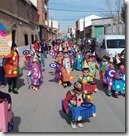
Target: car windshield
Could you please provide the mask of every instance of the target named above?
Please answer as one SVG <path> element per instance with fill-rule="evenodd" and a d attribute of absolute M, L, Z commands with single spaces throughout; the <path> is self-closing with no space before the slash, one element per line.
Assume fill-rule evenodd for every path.
<path fill-rule="evenodd" d="M 112 40 L 107 40 L 107 48 L 125 48 L 125 39 L 110 39 Z"/>

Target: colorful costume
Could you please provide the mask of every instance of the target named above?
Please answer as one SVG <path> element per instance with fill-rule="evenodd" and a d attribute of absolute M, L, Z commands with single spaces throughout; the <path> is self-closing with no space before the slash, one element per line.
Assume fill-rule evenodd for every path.
<path fill-rule="evenodd" d="M 45 62 L 44 58 L 45 58 L 43 54 L 44 53 L 41 53 L 38 55 L 40 63 L 42 67 L 42 70 L 45 70 L 45 63 L 44 60 Z"/>
<path fill-rule="evenodd" d="M 10 77 L 18 77 L 19 73 L 18 74 L 19 70 L 19 55 L 16 51 L 12 51 L 11 54 L 10 58 L 6 58 L 5 65 L 4 69 L 5 67 L 5 76 Z"/>
<path fill-rule="evenodd" d="M 112 84 L 112 90 L 114 93 L 115 97 L 118 97 L 118 93 L 121 92 L 123 94 L 125 94 L 125 72 L 122 72 L 119 70 L 116 72 L 115 73 Z"/>
<path fill-rule="evenodd" d="M 116 71 L 115 68 L 106 67 L 106 70 L 104 75 L 103 82 L 108 85 L 108 91 L 105 93 L 109 96 L 111 96 L 112 92 L 111 94 L 112 84 L 113 78 Z"/>
<path fill-rule="evenodd" d="M 97 63 L 95 62 L 90 62 L 89 60 L 88 64 L 89 70 L 90 68 L 90 73 L 93 78 L 95 78 L 96 74 L 96 69 L 98 69 Z"/>
<path fill-rule="evenodd" d="M 90 84 L 89 88 L 88 86 L 86 87 L 86 85 L 89 85 L 89 83 L 93 83 L 93 82 L 96 83 L 93 81 L 93 78 L 91 76 L 87 76 L 88 77 L 80 76 L 77 81 L 79 81 L 82 82 L 83 85 L 83 91 L 86 93 L 87 96 L 86 96 L 86 101 L 93 103 L 93 92 L 97 92 L 98 90 L 96 85 L 93 88 L 91 88 L 92 87 L 92 84 Z M 92 89 L 92 91 L 91 90 Z M 90 88 L 91 88 L 91 89 Z"/>
<path fill-rule="evenodd" d="M 82 70 L 83 61 L 83 57 L 82 54 L 77 54 L 75 58 L 75 63 L 74 61 L 75 65 L 74 64 L 75 68 L 75 69 L 80 70 Z"/>
<path fill-rule="evenodd" d="M 101 62 L 100 67 L 99 76 L 100 74 L 100 80 L 102 83 L 104 75 L 106 67 L 108 63 L 109 62 Z"/>
<path fill-rule="evenodd" d="M 63 60 L 63 65 L 61 66 L 62 80 L 64 82 L 68 82 L 73 80 L 72 69 L 71 67 L 72 63 L 70 58 L 68 57 L 64 57 Z"/>
<path fill-rule="evenodd" d="M 38 64 L 34 65 L 29 69 L 28 77 L 29 76 L 31 84 L 34 90 L 37 90 L 38 89 L 40 85 L 42 80 L 43 80 L 42 72 L 41 71 L 41 66 L 40 68 Z"/>

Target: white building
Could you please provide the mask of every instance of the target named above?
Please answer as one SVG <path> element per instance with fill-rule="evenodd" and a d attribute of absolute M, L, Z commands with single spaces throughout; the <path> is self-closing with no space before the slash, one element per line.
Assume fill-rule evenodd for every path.
<path fill-rule="evenodd" d="M 77 30 L 83 31 L 85 27 L 91 26 L 92 24 L 92 19 L 95 19 L 102 18 L 102 17 L 94 15 L 90 15 L 90 16 L 85 17 L 78 20 L 77 21 L 79 25 L 78 24 L 78 29 Z"/>

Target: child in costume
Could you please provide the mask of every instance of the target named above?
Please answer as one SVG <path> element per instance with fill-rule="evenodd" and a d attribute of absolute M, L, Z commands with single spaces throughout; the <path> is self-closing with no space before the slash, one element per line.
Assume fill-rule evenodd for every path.
<path fill-rule="evenodd" d="M 97 64 L 96 60 L 94 56 L 90 56 L 89 59 L 88 66 L 90 70 L 90 73 L 93 78 L 94 79 L 96 75 L 96 69 L 100 70 L 99 69 L 99 68 Z"/>
<path fill-rule="evenodd" d="M 39 53 L 38 51 L 38 55 L 37 55 L 39 59 L 39 61 L 41 65 L 43 71 L 45 71 L 45 58 L 43 52 L 40 51 Z"/>
<path fill-rule="evenodd" d="M 116 70 L 113 63 L 111 62 L 109 62 L 106 67 L 105 70 L 103 81 L 106 85 L 107 83 L 108 89 L 106 92 L 107 96 L 111 96 L 112 94 L 111 89 L 112 91 L 112 83 L 114 75 Z"/>
<path fill-rule="evenodd" d="M 61 70 L 62 78 L 62 84 L 66 89 L 67 86 L 71 86 L 71 81 L 73 80 L 72 69 L 72 62 L 69 56 L 67 48 L 65 51 L 64 49 L 64 54 L 62 62 Z"/>
<path fill-rule="evenodd" d="M 69 112 L 67 106 L 68 104 L 72 106 L 72 107 L 81 106 L 81 104 L 85 102 L 85 98 L 86 96 L 85 92 L 84 92 L 82 87 L 82 83 L 77 81 L 77 82 L 74 83 L 74 89 L 70 91 L 68 91 L 65 98 L 64 99 L 64 107 L 63 107 L 66 113 L 68 113 Z M 77 122 L 72 119 L 70 120 L 71 124 L 72 129 L 73 128 L 77 128 L 78 127 L 76 126 L 83 127 L 83 123 L 81 119 L 78 121 Z"/>
<path fill-rule="evenodd" d="M 5 59 L 5 63 L 4 67 L 5 71 L 5 76 L 7 77 L 8 87 L 8 91 L 9 93 L 12 92 L 16 94 L 18 94 L 17 83 L 17 78 L 19 75 L 19 54 L 17 50 L 17 45 L 14 43 L 12 43 L 11 52 L 10 56 L 6 58 Z"/>
<path fill-rule="evenodd" d="M 62 80 L 61 67 L 63 59 L 63 55 L 62 51 L 59 51 L 59 52 L 55 59 L 56 59 L 55 62 L 56 62 L 55 75 L 55 81 L 58 82 L 59 85 L 62 84 Z"/>
<path fill-rule="evenodd" d="M 32 87 L 32 89 L 37 90 L 38 90 L 39 87 L 43 79 L 42 73 L 42 69 L 40 63 L 38 62 L 38 58 L 36 57 L 35 56 L 32 62 L 32 65 L 28 72 L 27 77 L 28 75 L 30 79 L 30 83 Z"/>
<path fill-rule="evenodd" d="M 97 86 L 95 86 L 94 90 L 91 92 L 92 91 L 88 92 L 89 91 L 84 88 L 87 83 L 90 84 L 88 83 L 93 83 L 90 85 L 94 85 L 95 83 L 92 76 L 90 76 L 90 72 L 89 68 L 83 68 L 82 71 L 83 75 L 78 78 L 77 81 L 81 82 L 83 85 L 83 91 L 85 91 L 87 95 L 86 100 L 89 102 L 93 103 L 93 92 L 97 92 L 98 90 Z"/>
<path fill-rule="evenodd" d="M 100 69 L 99 73 L 100 79 L 101 83 L 103 81 L 103 77 L 106 69 L 106 67 L 108 63 L 110 58 L 107 56 L 103 56 L 103 58 L 101 62 L 100 63 L 100 67 L 99 65 Z M 104 87 L 104 84 L 103 85 Z"/>
<path fill-rule="evenodd" d="M 119 68 L 115 73 L 113 80 L 112 87 L 113 96 L 117 98 L 118 98 L 119 92 L 123 94 L 125 97 L 125 67 L 122 63 L 119 67 Z"/>
<path fill-rule="evenodd" d="M 74 65 L 76 70 L 82 70 L 83 62 L 83 57 L 80 50 L 78 50 L 78 52 L 76 53 L 75 60 L 74 64 L 75 63 L 75 65 Z"/>

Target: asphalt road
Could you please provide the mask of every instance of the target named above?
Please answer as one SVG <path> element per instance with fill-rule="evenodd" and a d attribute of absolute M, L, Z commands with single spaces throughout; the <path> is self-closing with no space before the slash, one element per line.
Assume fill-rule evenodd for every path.
<path fill-rule="evenodd" d="M 61 108 L 61 101 L 65 96 L 68 90 L 72 89 L 73 87 L 72 86 L 64 89 L 63 86 L 59 85 L 58 84 L 54 82 L 54 69 L 50 68 L 49 64 L 55 60 L 48 55 L 48 57 L 45 61 L 46 69 L 43 73 L 44 78 L 44 82 L 43 83 L 38 91 L 35 91 L 31 89 L 28 89 L 28 85 L 26 81 L 26 72 L 25 70 L 23 76 L 19 77 L 18 82 L 18 88 L 19 94 L 15 94 L 11 93 L 12 99 L 12 103 L 13 103 L 12 107 L 14 115 L 14 121 L 15 125 L 13 133 L 14 132 L 68 132 L 121 132 L 125 132 L 126 130 L 126 124 L 125 97 L 121 96 L 119 96 L 119 98 L 110 97 L 106 96 L 105 92 L 106 88 L 103 88 L 102 85 L 98 79 L 98 73 L 97 71 L 96 82 L 97 82 L 99 91 L 98 92 L 94 94 L 94 104 L 96 105 L 97 115 L 97 116 L 89 119 L 84 122 L 84 127 L 82 128 L 72 129 L 69 123 L 69 121 L 67 117 L 63 112 Z M 77 76 L 82 73 L 78 71 L 73 70 L 74 78 L 77 79 Z M 7 92 L 7 85 L 4 89 L 0 88 L 0 90 Z M 23 60 L 21 57 L 20 65 L 22 66 L 23 62 Z"/>

